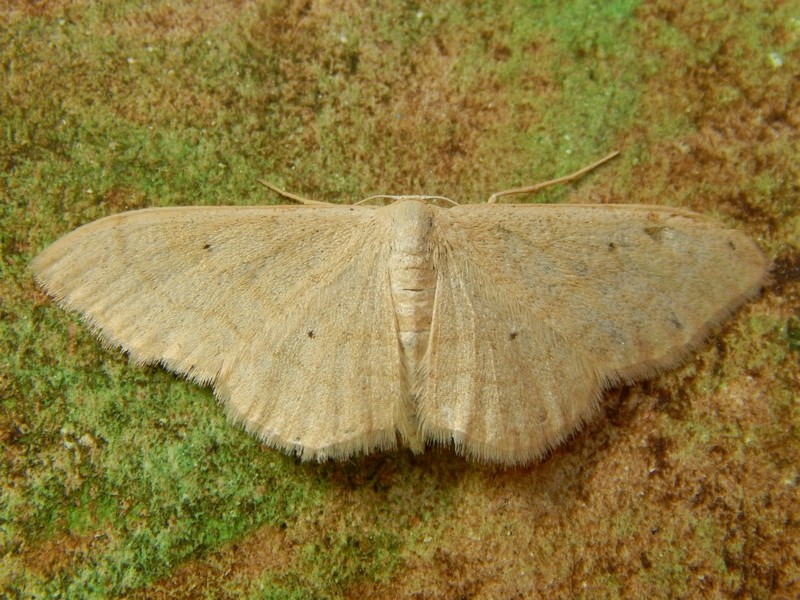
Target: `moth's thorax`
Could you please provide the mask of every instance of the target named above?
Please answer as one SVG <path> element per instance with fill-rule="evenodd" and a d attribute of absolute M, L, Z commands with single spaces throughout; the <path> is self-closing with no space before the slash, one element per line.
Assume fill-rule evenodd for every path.
<path fill-rule="evenodd" d="M 436 282 L 432 258 L 432 244 L 433 228 L 437 213 L 440 209 L 427 203 L 411 200 L 397 202 L 386 208 L 390 216 L 391 232 L 389 274 L 400 339 L 406 362 L 408 383 L 413 386 L 417 372 L 426 352 L 429 338 Z"/>

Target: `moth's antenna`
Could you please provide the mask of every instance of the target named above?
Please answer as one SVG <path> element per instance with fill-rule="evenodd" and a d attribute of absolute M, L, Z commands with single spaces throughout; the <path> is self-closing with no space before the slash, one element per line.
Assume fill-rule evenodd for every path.
<path fill-rule="evenodd" d="M 527 193 L 531 193 L 550 186 L 570 181 L 575 179 L 596 168 L 620 154 L 620 151 L 615 151 L 596 162 L 573 173 L 562 177 L 529 186 L 501 191 L 491 195 L 486 203 L 496 203 L 498 198 L 503 196 Z"/>
<path fill-rule="evenodd" d="M 305 205 L 314 205 L 331 206 L 331 203 L 308 199 L 283 190 L 263 179 L 258 179 L 257 181 L 269 189 L 279 194 L 280 195 Z"/>

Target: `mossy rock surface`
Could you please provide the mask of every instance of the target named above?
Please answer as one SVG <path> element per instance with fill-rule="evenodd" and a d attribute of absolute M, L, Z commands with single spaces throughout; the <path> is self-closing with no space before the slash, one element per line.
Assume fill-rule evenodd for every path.
<path fill-rule="evenodd" d="M 248 598 L 469 597 L 795 597 L 800 595 L 800 381 L 796 372 L 800 356 L 800 13 L 794 3 L 572 2 L 460 3 L 158 2 L 28 3 L 14 0 L 0 9 L 0 122 L 0 404 L 0 594 L 12 597 Z M 305 197 L 347 203 L 375 194 L 438 194 L 463 202 L 480 202 L 496 191 L 542 181 L 576 170 L 616 148 L 622 157 L 579 181 L 520 201 L 641 203 L 679 206 L 705 213 L 748 233 L 774 262 L 772 284 L 742 309 L 685 366 L 647 382 L 608 391 L 599 417 L 539 464 L 512 470 L 466 462 L 448 449 L 377 454 L 342 463 L 305 464 L 266 448 L 229 422 L 208 388 L 196 387 L 156 367 L 139 367 L 98 343 L 76 318 L 58 309 L 34 284 L 27 264 L 49 243 L 77 226 L 112 213 L 152 206 L 276 203 L 280 200 L 257 183 L 261 177 Z"/>

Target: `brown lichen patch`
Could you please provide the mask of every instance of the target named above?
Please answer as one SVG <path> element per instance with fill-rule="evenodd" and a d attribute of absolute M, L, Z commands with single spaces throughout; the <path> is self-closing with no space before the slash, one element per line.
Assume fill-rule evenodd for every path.
<path fill-rule="evenodd" d="M 787 252 L 787 253 L 778 257 L 774 262 L 771 271 L 773 283 L 770 287 L 776 294 L 785 295 L 787 300 L 793 305 L 800 303 L 800 299 L 797 294 L 800 287 L 800 249 Z"/>
<path fill-rule="evenodd" d="M 53 579 L 74 573 L 76 566 L 87 560 L 90 556 L 102 552 L 107 543 L 102 534 L 77 536 L 73 535 L 64 535 L 57 538 L 45 541 L 37 546 L 26 548 L 20 555 L 20 562 L 33 573 L 45 579 Z"/>
<path fill-rule="evenodd" d="M 237 590 L 249 588 L 252 583 L 266 574 L 283 572 L 295 559 L 295 546 L 286 534 L 285 526 L 262 526 L 242 539 L 227 544 L 204 556 L 188 560 L 178 567 L 168 576 L 160 579 L 141 590 L 126 597 L 153 600 L 163 598 L 195 598 L 213 590 L 214 598 L 241 598 Z"/>
<path fill-rule="evenodd" d="M 112 214 L 145 208 L 149 207 L 146 199 L 140 191 L 135 189 L 115 187 L 109 190 L 99 197 L 98 207 L 103 214 Z"/>
<path fill-rule="evenodd" d="M 259 3 L 248 0 L 231 0 L 221 1 L 206 0 L 199 2 L 157 2 L 132 12 L 119 26 L 120 39 L 124 39 L 128 36 L 140 43 L 150 43 L 171 40 L 179 42 L 187 42 L 197 37 L 211 32 L 215 29 L 230 23 L 232 19 L 244 20 L 253 18 L 259 7 Z"/>
<path fill-rule="evenodd" d="M 6 0 L 0 10 L 0 23 L 6 24 L 10 24 L 22 18 L 39 17 L 44 17 L 60 13 L 68 6 L 73 6 L 77 3 L 66 0 L 55 1 L 35 0 Z"/>

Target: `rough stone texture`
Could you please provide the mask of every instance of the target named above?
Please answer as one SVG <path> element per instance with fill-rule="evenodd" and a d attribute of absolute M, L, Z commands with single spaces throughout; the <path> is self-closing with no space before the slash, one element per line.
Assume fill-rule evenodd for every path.
<path fill-rule="evenodd" d="M 6 4 L 0 13 L 1 96 L 0 210 L 0 440 L 0 589 L 4 594 L 148 597 L 417 597 L 797 597 L 800 593 L 799 297 L 800 27 L 795 3 L 575 2 L 569 9 L 510 5 L 274 2 L 216 3 Z M 660 203 L 704 212 L 749 233 L 774 261 L 773 286 L 743 309 L 684 367 L 652 381 L 607 392 L 601 416 L 538 466 L 507 471 L 468 463 L 443 448 L 416 458 L 407 453 L 381 454 L 343 464 L 303 465 L 262 447 L 227 422 L 211 394 L 155 369 L 141 369 L 96 344 L 87 331 L 37 292 L 26 266 L 37 252 L 67 230 L 107 214 L 149 206 L 264 202 L 270 195 L 255 183 L 260 176 L 307 197 L 348 202 L 376 193 L 427 193 L 480 202 L 495 191 L 552 178 L 588 164 L 616 147 L 624 156 L 574 185 L 538 196 L 547 201 Z"/>

